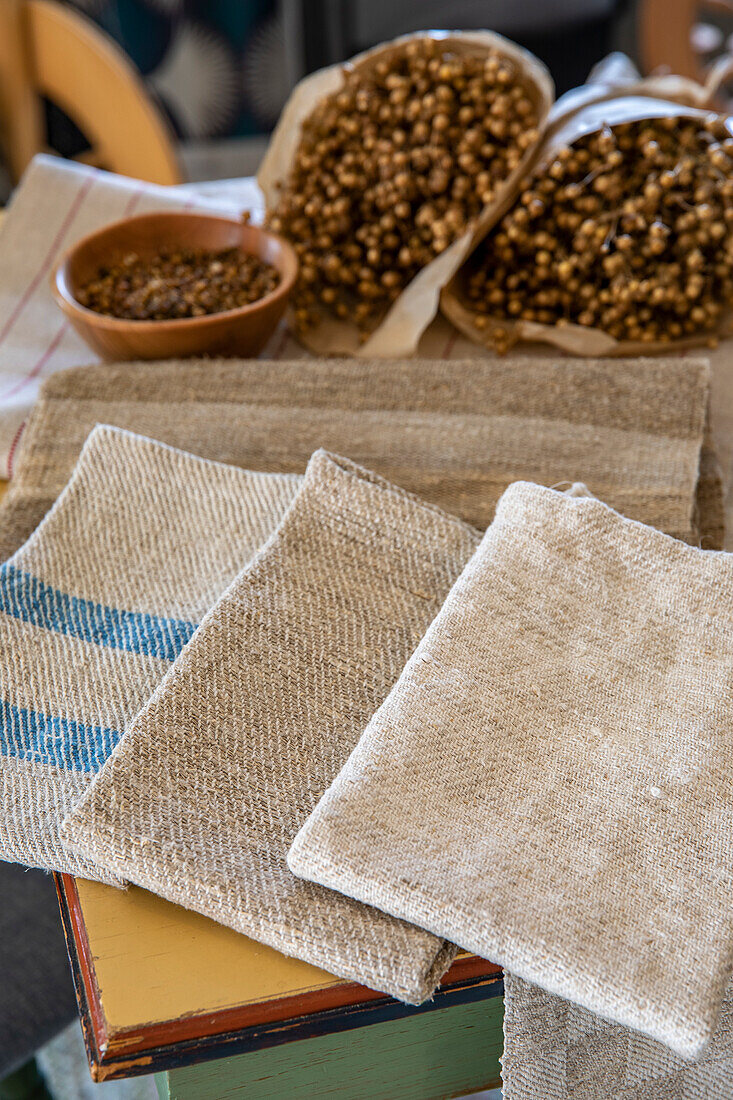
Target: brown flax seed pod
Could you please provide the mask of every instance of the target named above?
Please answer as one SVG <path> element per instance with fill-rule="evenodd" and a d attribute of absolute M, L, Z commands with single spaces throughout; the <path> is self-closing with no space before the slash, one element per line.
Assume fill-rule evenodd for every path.
<path fill-rule="evenodd" d="M 543 339 L 579 353 L 608 354 L 636 345 L 653 350 L 677 341 L 704 342 L 722 331 L 733 303 L 733 220 L 728 213 L 733 195 L 733 139 L 727 119 L 705 111 L 674 112 L 669 103 L 670 113 L 611 122 L 590 130 L 576 121 L 578 136 L 564 144 L 557 140 L 521 188 L 516 202 L 486 235 L 444 296 L 444 310 L 464 330 L 504 352 L 519 338 Z M 623 118 L 623 102 L 617 99 L 612 108 L 595 105 L 596 111 Z"/>
<path fill-rule="evenodd" d="M 295 327 L 306 334 L 330 317 L 355 323 L 364 335 L 373 331 L 415 276 L 466 234 L 535 144 L 549 104 L 544 86 L 540 91 L 519 60 L 496 45 L 460 44 L 450 37 L 421 35 L 401 40 L 344 69 L 338 87 L 321 97 L 301 122 L 299 138 L 273 201 L 268 203 L 267 225 L 290 240 L 300 258 L 301 275 L 292 300 Z"/>

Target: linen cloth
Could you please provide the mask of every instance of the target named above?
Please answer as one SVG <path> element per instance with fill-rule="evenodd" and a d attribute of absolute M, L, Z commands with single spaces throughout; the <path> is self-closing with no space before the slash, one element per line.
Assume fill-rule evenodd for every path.
<path fill-rule="evenodd" d="M 348 462 L 319 451 L 311 458 L 302 487 L 277 532 L 204 620 L 200 630 L 130 729 L 97 779 L 64 822 L 63 838 L 75 851 L 88 852 L 110 872 L 289 954 L 413 1004 L 430 996 L 455 952 L 437 937 L 338 894 L 299 880 L 289 872 L 285 859 L 292 838 L 348 756 L 370 716 L 388 692 L 480 538 L 470 526 Z"/>
<path fill-rule="evenodd" d="M 623 1026 L 610 1023 L 511 974 L 505 973 L 504 1053 L 502 1058 L 503 1100 L 689 1100 L 733 1100 L 733 985 L 729 985 L 717 1029 L 709 1046 L 698 1062 L 685 1062 L 666 1047 Z"/>
<path fill-rule="evenodd" d="M 623 513 L 705 547 L 722 547 L 723 513 L 720 472 L 704 437 L 710 378 L 707 364 L 697 359 L 578 361 L 505 360 L 368 362 L 329 360 L 273 362 L 217 360 L 91 366 L 59 373 L 46 382 L 22 441 L 13 481 L 0 509 L 0 558 L 9 555 L 29 536 L 68 479 L 84 440 L 97 422 L 120 426 L 205 457 L 252 469 L 302 473 L 312 453 L 321 446 L 344 455 L 484 530 L 490 524 L 499 496 L 512 481 L 527 479 L 551 486 L 576 480 Z"/>
<path fill-rule="evenodd" d="M 254 212 L 255 220 L 262 215 L 262 197 L 254 180 L 242 180 L 239 195 L 232 188 L 223 196 L 198 194 L 194 185 L 188 188 L 162 187 L 44 155 L 35 157 L 14 194 L 0 225 L 0 478 L 11 477 L 13 456 L 22 428 L 37 395 L 41 381 L 54 371 L 96 358 L 55 304 L 48 278 L 66 251 L 79 239 L 102 226 L 128 216 L 160 210 L 203 210 L 236 217 L 245 209 Z"/>
<path fill-rule="evenodd" d="M 0 568 L 0 858 L 92 878 L 109 879 L 84 856 L 67 853 L 59 839 L 60 822 L 114 748 L 130 719 L 137 713 L 192 636 L 199 621 L 279 521 L 299 485 L 299 476 L 253 473 L 199 459 L 117 429 L 101 426 L 92 431 L 66 489 L 27 543 Z"/>
<path fill-rule="evenodd" d="M 623 517 L 599 501 L 518 482 L 503 495 L 493 524 L 342 772 L 294 841 L 288 860 L 292 872 L 416 923 L 590 1010 L 665 1043 L 686 1059 L 697 1057 L 711 1037 L 733 965 L 733 777 L 729 737 L 733 707 L 733 556 L 696 549 Z"/>

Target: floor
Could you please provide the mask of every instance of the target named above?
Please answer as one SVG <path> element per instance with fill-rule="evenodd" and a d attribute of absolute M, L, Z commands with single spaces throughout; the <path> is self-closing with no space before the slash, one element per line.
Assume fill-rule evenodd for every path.
<path fill-rule="evenodd" d="M 50 1043 L 38 1053 L 37 1062 L 54 1100 L 158 1100 L 158 1094 L 151 1078 L 137 1078 L 124 1081 L 95 1084 L 90 1076 L 79 1023 L 75 1022 L 63 1031 Z"/>
<path fill-rule="evenodd" d="M 43 1049 L 38 1056 L 39 1067 L 55 1100 L 158 1100 L 158 1095 L 151 1078 L 139 1078 L 94 1085 L 89 1075 L 80 1026 L 74 1023 Z M 501 1100 L 501 1089 L 472 1094 L 464 1100 Z"/>

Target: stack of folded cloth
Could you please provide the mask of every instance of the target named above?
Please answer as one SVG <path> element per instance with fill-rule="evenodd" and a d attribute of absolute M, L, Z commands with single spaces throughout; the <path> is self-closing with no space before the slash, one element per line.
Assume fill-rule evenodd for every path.
<path fill-rule="evenodd" d="M 698 546 L 720 536 L 719 489 L 704 441 L 709 374 L 700 362 L 566 365 L 516 365 L 513 391 L 504 365 L 472 365 L 447 396 L 429 364 L 404 387 L 376 371 L 371 391 L 362 365 L 321 364 L 317 374 L 289 375 L 289 405 L 272 377 L 215 364 L 207 387 L 202 367 L 132 373 L 132 393 L 116 395 L 114 368 L 93 368 L 54 379 L 31 421 L 6 515 L 5 542 L 14 543 L 40 507 L 52 509 L 1 569 L 0 857 L 120 884 L 132 882 L 335 973 L 415 1004 L 431 996 L 459 945 L 507 967 L 505 1085 L 507 1097 L 733 1097 L 730 1023 L 723 1008 L 733 963 L 733 779 L 727 738 L 733 702 L 733 558 Z M 317 438 L 359 458 L 374 451 L 379 474 L 322 449 L 303 460 Z M 180 406 L 173 415 L 165 391 L 177 375 Z M 214 460 L 224 458 L 274 472 L 251 472 Z M 186 432 L 202 458 L 178 451 Z M 518 448 L 511 437 L 520 420 L 526 432 Z M 624 514 L 595 498 L 607 491 Z M 163 444 L 126 429 L 157 431 Z M 476 486 L 492 497 L 490 520 Z M 542 486 L 583 479 L 589 487 Z M 492 429 L 502 445 L 486 454 Z"/>

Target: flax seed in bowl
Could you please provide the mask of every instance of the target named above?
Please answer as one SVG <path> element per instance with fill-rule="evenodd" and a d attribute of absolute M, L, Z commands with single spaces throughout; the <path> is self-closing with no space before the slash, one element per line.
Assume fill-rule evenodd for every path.
<path fill-rule="evenodd" d="M 291 246 L 279 236 L 245 223 L 205 214 L 171 213 L 145 214 L 110 225 L 78 242 L 60 264 L 51 280 L 56 299 L 78 332 L 94 350 L 107 359 L 154 359 L 206 354 L 254 356 L 262 349 L 282 316 L 297 273 L 297 259 Z"/>
<path fill-rule="evenodd" d="M 96 274 L 77 290 L 78 301 L 87 308 L 106 315 L 131 320 L 170 320 L 214 314 L 252 304 L 273 291 L 281 279 L 274 266 L 236 248 L 215 251 L 200 249 L 164 249 L 154 257 L 142 257 L 131 251 L 115 264 L 102 266 Z"/>

